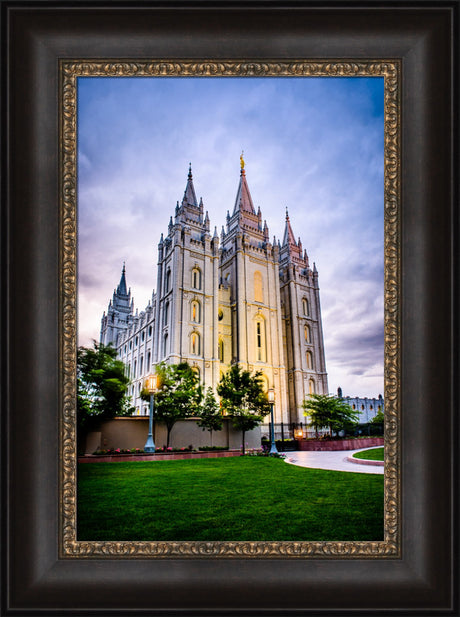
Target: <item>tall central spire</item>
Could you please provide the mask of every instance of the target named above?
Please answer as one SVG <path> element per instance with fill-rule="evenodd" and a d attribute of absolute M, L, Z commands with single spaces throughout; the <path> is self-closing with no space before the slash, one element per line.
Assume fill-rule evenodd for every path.
<path fill-rule="evenodd" d="M 198 207 L 198 204 L 193 183 L 193 180 L 191 168 L 191 162 L 189 165 L 189 170 L 187 183 L 182 202 L 182 205 L 188 205 Z"/>
<path fill-rule="evenodd" d="M 241 168 L 240 175 L 240 180 L 236 198 L 235 203 L 233 214 L 239 211 L 243 211 L 248 212 L 252 214 L 256 214 L 247 182 L 245 171 L 245 163 L 243 157 L 243 151 L 240 157 L 240 164 Z"/>

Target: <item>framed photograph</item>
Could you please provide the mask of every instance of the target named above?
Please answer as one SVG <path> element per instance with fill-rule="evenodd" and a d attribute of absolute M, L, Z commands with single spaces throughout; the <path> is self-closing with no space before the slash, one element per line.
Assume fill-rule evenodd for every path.
<path fill-rule="evenodd" d="M 455 287 L 457 236 L 455 144 L 458 75 L 452 31 L 458 5 L 386 8 L 377 3 L 366 6 L 200 5 L 74 7 L 62 1 L 38 8 L 5 1 L 2 8 L 9 35 L 5 45 L 4 170 L 8 181 L 4 195 L 4 334 L 3 360 L 7 373 L 4 404 L 5 449 L 4 599 L 4 614 L 36 612 L 130 614 L 312 614 L 318 611 L 377 613 L 384 610 L 457 614 L 454 514 L 456 394 L 458 300 Z M 242 361 L 252 370 L 261 367 L 268 391 L 275 392 L 275 419 L 293 429 L 299 424 L 299 394 L 323 394 L 342 385 L 340 370 L 331 363 L 332 382 L 327 384 L 317 270 L 313 260 L 348 245 L 348 265 L 364 271 L 354 279 L 339 259 L 324 267 L 327 284 L 341 277 L 321 307 L 339 340 L 340 321 L 333 318 L 347 303 L 331 302 L 334 295 L 374 308 L 350 313 L 350 324 L 360 319 L 369 354 L 383 352 L 355 369 L 363 384 L 382 384 L 385 407 L 385 464 L 381 538 L 266 537 L 252 541 L 243 535 L 226 538 L 125 537 L 78 535 L 77 446 L 77 346 L 99 336 L 107 343 L 126 317 L 117 347 L 133 377 L 131 397 L 139 422 L 147 421 L 148 409 L 139 395 L 150 363 L 187 359 L 204 385 L 217 386 L 223 368 Z M 335 191 L 324 190 L 300 203 L 292 184 L 307 182 L 318 166 L 327 167 Z M 232 308 L 238 258 L 232 248 L 246 254 L 252 292 Z M 136 312 L 125 284 L 131 273 L 129 261 L 154 292 Z M 186 235 L 181 273 L 190 277 L 190 285 L 178 282 L 172 256 L 176 236 Z M 196 195 L 200 167 L 210 175 L 219 174 L 223 179 L 209 184 L 210 203 Z M 150 309 L 153 345 L 150 360 L 128 351 L 148 335 Z M 310 198 L 329 203 L 330 218 L 305 212 Z M 245 349 L 232 334 L 232 318 L 238 330 L 256 333 Z M 153 190 L 158 226 L 149 235 L 147 219 Z M 353 359 L 359 337 L 349 334 L 349 349 L 333 349 Z M 165 202 L 185 189 L 184 198 L 167 214 Z M 106 313 L 100 314 L 101 299 L 117 287 Z M 301 322 L 303 341 L 296 341 L 289 322 Z M 144 184 L 141 192 L 127 187 L 126 174 Z M 212 278 L 202 273 L 213 258 L 219 265 Z M 308 282 L 295 290 L 295 267 Z M 286 311 L 294 293 L 300 313 Z M 174 331 L 174 322 L 184 324 L 183 336 Z M 204 326 L 216 312 L 216 323 L 207 331 Z M 282 316 L 285 334 L 272 322 Z M 217 154 L 235 161 L 216 164 Z M 306 155 L 309 137 L 317 151 Z M 208 291 L 215 277 L 219 294 Z M 333 148 L 342 154 L 338 162 L 330 153 Z M 284 374 L 280 356 L 289 356 Z M 281 280 L 270 296 L 267 286 Z M 190 143 L 195 122 L 197 144 Z M 106 277 L 115 270 L 121 282 Z M 164 218 L 164 236 L 156 237 Z M 188 319 L 174 319 L 184 309 Z"/>

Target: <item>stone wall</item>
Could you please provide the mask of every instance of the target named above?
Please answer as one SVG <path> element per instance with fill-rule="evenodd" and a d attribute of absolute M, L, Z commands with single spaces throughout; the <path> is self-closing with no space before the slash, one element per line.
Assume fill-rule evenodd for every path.
<path fill-rule="evenodd" d="M 103 421 L 92 431 L 87 436 L 84 449 L 85 453 L 91 454 L 98 449 L 105 449 L 116 448 L 125 449 L 138 448 L 143 449 L 147 439 L 149 422 L 148 417 L 127 417 Z M 239 449 L 242 444 L 242 432 L 234 430 L 230 419 L 224 418 L 224 423 L 222 431 L 212 431 L 212 445 L 209 431 L 204 431 L 199 427 L 194 419 L 183 420 L 176 422 L 171 432 L 170 446 L 174 448 L 188 447 L 190 445 L 197 449 L 203 446 L 222 446 L 231 449 Z M 166 426 L 161 422 L 156 422 L 154 428 L 154 440 L 156 447 L 161 447 L 167 443 L 167 433 Z M 246 448 L 261 448 L 261 433 L 259 427 L 245 434 Z"/>
<path fill-rule="evenodd" d="M 380 437 L 368 437 L 370 438 L 333 440 L 305 440 L 299 441 L 299 449 L 302 451 L 330 451 L 353 450 L 376 446 L 384 446 L 384 439 Z"/>

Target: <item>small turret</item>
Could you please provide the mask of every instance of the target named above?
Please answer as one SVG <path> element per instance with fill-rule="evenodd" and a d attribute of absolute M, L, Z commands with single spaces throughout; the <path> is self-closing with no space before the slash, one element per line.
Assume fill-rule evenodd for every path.
<path fill-rule="evenodd" d="M 264 238 L 267 242 L 269 238 L 269 231 L 268 226 L 266 220 L 264 220 L 264 224 L 263 229 Z"/>

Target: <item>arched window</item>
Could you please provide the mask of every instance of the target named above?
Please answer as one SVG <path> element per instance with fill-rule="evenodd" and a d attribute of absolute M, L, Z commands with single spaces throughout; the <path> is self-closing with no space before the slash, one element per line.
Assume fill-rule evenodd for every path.
<path fill-rule="evenodd" d="M 310 303 L 308 299 L 307 298 L 303 298 L 302 301 L 303 312 L 304 316 L 310 316 Z"/>
<path fill-rule="evenodd" d="M 171 270 L 168 268 L 165 279 L 165 293 L 167 293 L 169 291 L 171 283 Z"/>
<path fill-rule="evenodd" d="M 313 357 L 312 352 L 308 350 L 306 353 L 306 355 L 307 369 L 313 370 Z"/>
<path fill-rule="evenodd" d="M 167 332 L 164 336 L 163 343 L 163 354 L 164 358 L 167 354 L 168 350 L 168 336 Z"/>
<path fill-rule="evenodd" d="M 315 394 L 316 392 L 315 382 L 313 378 L 310 378 L 309 383 L 309 394 Z"/>
<path fill-rule="evenodd" d="M 196 332 L 192 332 L 190 339 L 191 350 L 191 354 L 195 355 L 199 355 L 200 353 L 200 335 Z"/>
<path fill-rule="evenodd" d="M 137 360 L 134 360 L 133 371 L 133 378 L 137 377 L 136 376 L 137 366 Z"/>
<path fill-rule="evenodd" d="M 165 306 L 164 307 L 164 316 L 163 325 L 167 325 L 168 324 L 169 310 L 169 302 L 166 302 Z"/>
<path fill-rule="evenodd" d="M 191 302 L 191 321 L 194 323 L 200 323 L 201 319 L 200 311 L 201 307 L 199 302 L 195 300 Z"/>
<path fill-rule="evenodd" d="M 266 361 L 265 352 L 266 345 L 265 344 L 265 323 L 263 319 L 259 318 L 255 323 L 256 345 L 256 357 L 257 361 L 264 362 Z"/>
<path fill-rule="evenodd" d="M 312 343 L 311 342 L 311 330 L 309 325 L 305 325 L 304 328 L 304 332 L 305 342 L 308 344 Z"/>
<path fill-rule="evenodd" d="M 201 288 L 201 272 L 199 268 L 195 267 L 192 271 L 192 288 L 200 290 Z"/>
<path fill-rule="evenodd" d="M 143 356 L 140 357 L 139 366 L 139 375 L 142 376 L 143 372 Z"/>
<path fill-rule="evenodd" d="M 222 363 L 224 363 L 224 343 L 223 339 L 219 339 L 218 346 L 218 353 L 219 361 Z"/>
<path fill-rule="evenodd" d="M 352 406 L 353 411 L 354 410 L 356 410 L 356 406 L 354 403 Z"/>
<path fill-rule="evenodd" d="M 147 355 L 146 370 L 148 372 L 150 371 L 151 357 L 151 352 L 149 351 Z"/>
<path fill-rule="evenodd" d="M 257 270 L 254 274 L 254 298 L 255 302 L 259 302 L 263 303 L 263 283 L 262 274 L 258 271 Z"/>

